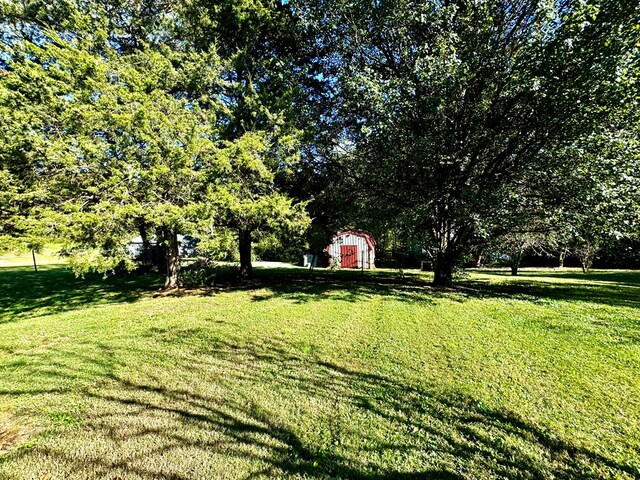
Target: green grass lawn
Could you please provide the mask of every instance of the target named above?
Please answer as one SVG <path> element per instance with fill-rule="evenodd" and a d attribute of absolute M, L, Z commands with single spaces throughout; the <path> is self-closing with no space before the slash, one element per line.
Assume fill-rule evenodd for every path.
<path fill-rule="evenodd" d="M 30 266 L 33 270 L 33 258 L 31 252 L 18 252 L 16 253 L 5 253 L 0 255 L 0 267 L 13 266 Z M 58 253 L 62 245 L 54 244 L 49 244 L 40 252 L 35 254 L 36 262 L 36 266 L 55 264 L 60 264 L 62 260 Z"/>
<path fill-rule="evenodd" d="M 404 280 L 395 272 L 318 272 L 310 279 L 304 270 L 257 270 L 257 280 L 248 285 L 168 295 L 158 292 L 162 279 L 153 276 L 102 279 L 94 275 L 78 280 L 62 266 L 49 264 L 36 275 L 26 266 L 0 266 L 0 478 L 100 479 L 321 478 L 385 479 L 580 478 L 640 478 L 640 272 L 596 272 L 585 276 L 574 271 L 526 270 L 515 280 L 502 271 L 473 272 L 455 290 L 430 290 L 427 274 L 411 273 Z"/>

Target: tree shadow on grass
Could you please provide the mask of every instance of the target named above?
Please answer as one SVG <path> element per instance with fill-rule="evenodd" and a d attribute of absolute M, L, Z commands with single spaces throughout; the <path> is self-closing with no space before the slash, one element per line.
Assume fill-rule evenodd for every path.
<path fill-rule="evenodd" d="M 257 269 L 254 280 L 242 283 L 221 276 L 218 286 L 211 290 L 180 291 L 177 295 L 211 295 L 226 291 L 243 290 L 251 293 L 251 298 L 257 302 L 278 298 L 300 304 L 325 300 L 344 301 L 354 303 L 373 298 L 388 298 L 397 301 L 435 305 L 443 301 L 463 302 L 480 299 L 519 300 L 543 304 L 550 301 L 577 302 L 618 307 L 640 308 L 640 286 L 634 282 L 640 280 L 640 272 L 602 272 L 607 281 L 583 282 L 572 282 L 574 272 L 561 277 L 565 272 L 533 272 L 538 278 L 532 278 L 532 271 L 523 277 L 504 279 L 503 272 L 483 272 L 483 276 L 462 280 L 451 289 L 434 289 L 424 275 L 408 274 L 403 277 L 394 271 L 359 272 L 355 271 L 317 271 L 311 276 L 306 271 L 289 269 Z M 162 279 L 157 275 L 121 276 L 104 279 L 98 275 L 88 275 L 85 279 L 77 278 L 67 269 L 61 266 L 51 266 L 36 274 L 27 268 L 0 268 L 0 323 L 38 315 L 52 314 L 100 304 L 134 302 L 146 293 L 161 286 Z M 640 342 L 640 324 L 631 318 L 623 318 L 624 336 L 635 342 Z M 594 319 L 607 329 L 611 320 Z M 552 282 L 557 276 L 565 281 Z M 595 273 L 583 278 L 589 280 Z"/>
<path fill-rule="evenodd" d="M 313 277 L 302 275 L 298 272 L 291 272 L 280 277 L 271 272 L 267 277 L 256 279 L 252 285 L 230 287 L 253 291 L 252 300 L 259 302 L 279 298 L 302 304 L 326 300 L 333 300 L 355 303 L 374 298 L 389 298 L 395 301 L 436 305 L 442 302 L 452 302 L 463 303 L 475 300 L 494 300 L 531 303 L 550 309 L 548 318 L 537 317 L 536 322 L 539 327 L 565 334 L 574 334 L 584 330 L 584 325 L 564 316 L 558 305 L 550 306 L 549 302 L 579 303 L 636 309 L 640 309 L 640 287 L 624 284 L 619 285 L 611 280 L 605 283 L 553 282 L 543 278 L 537 279 L 525 278 L 493 279 L 485 274 L 485 278 L 471 277 L 460 281 L 451 288 L 433 288 L 424 277 L 419 275 L 401 277 L 389 272 L 378 272 L 374 275 L 360 275 L 355 273 L 336 275 L 331 272 L 323 272 Z M 607 329 L 607 338 L 615 333 L 616 342 L 640 344 L 640 322 L 635 315 L 602 315 L 591 317 L 587 320 L 594 328 Z"/>
<path fill-rule="evenodd" d="M 593 303 L 619 307 L 640 308 L 640 285 L 632 284 L 630 279 L 640 279 L 640 273 L 630 272 L 625 276 L 625 280 L 618 283 L 610 276 L 606 283 L 563 282 L 553 283 L 542 277 L 556 277 L 555 273 L 540 274 L 540 280 L 523 277 L 514 277 L 504 282 L 504 275 L 498 275 L 499 282 L 491 282 L 488 278 L 481 279 L 469 278 L 458 281 L 453 287 L 445 289 L 432 287 L 426 277 L 419 275 L 410 275 L 403 277 L 394 272 L 361 273 L 357 272 L 320 272 L 312 276 L 296 271 L 275 271 L 264 272 L 251 283 L 228 288 L 250 290 L 266 289 L 254 295 L 254 300 L 263 301 L 279 296 L 300 303 L 331 299 L 355 302 L 374 296 L 391 297 L 401 301 L 436 303 L 442 299 L 462 302 L 472 299 L 492 298 L 524 300 L 535 302 L 545 302 L 550 300 Z M 493 272 L 482 272 L 486 275 Z"/>
<path fill-rule="evenodd" d="M 626 270 L 593 270 L 586 274 L 579 270 L 551 269 L 521 269 L 518 278 L 522 277 L 529 278 L 537 278 L 578 280 L 582 282 L 606 282 L 621 286 L 640 287 L 640 271 Z M 483 269 L 472 270 L 484 274 L 488 274 L 498 276 L 513 278 L 508 270 L 500 269 Z"/>
<path fill-rule="evenodd" d="M 342 478 L 365 480 L 495 478 L 525 479 L 552 478 L 635 478 L 639 473 L 637 467 L 562 438 L 540 425 L 532 424 L 514 413 L 491 406 L 456 392 L 442 390 L 436 385 L 419 385 L 288 351 L 286 346 L 203 342 L 204 332 L 190 331 L 195 340 L 188 352 L 174 349 L 176 340 L 168 332 L 156 340 L 173 356 L 170 373 L 165 366 L 135 372 L 120 360 L 122 352 L 100 344 L 90 350 L 95 353 L 79 357 L 73 352 L 56 353 L 64 359 L 33 357 L 32 374 L 38 376 L 46 365 L 64 378 L 81 379 L 68 391 L 86 404 L 77 425 L 28 449 L 16 450 L 4 463 L 32 476 L 55 470 L 66 478 L 151 478 L 174 479 L 218 478 Z M 100 372 L 98 378 L 84 378 L 87 371 Z M 184 340 L 185 331 L 175 331 L 175 335 Z"/>
<path fill-rule="evenodd" d="M 0 324 L 6 322 L 32 316 L 53 314 L 99 304 L 135 301 L 144 292 L 161 285 L 161 279 L 156 275 L 134 276 L 120 276 L 105 278 L 97 274 L 89 274 L 84 278 L 77 278 L 69 269 L 62 266 L 44 266 L 36 273 L 27 267 L 0 267 Z"/>
<path fill-rule="evenodd" d="M 227 288 L 253 291 L 257 292 L 252 297 L 254 301 L 265 301 L 273 298 L 280 297 L 299 303 L 323 300 L 338 300 L 352 302 L 356 302 L 376 296 L 393 297 L 398 300 L 414 302 L 422 302 L 434 304 L 438 298 L 448 295 L 448 292 L 431 288 L 430 284 L 422 277 L 413 275 L 402 277 L 394 272 L 385 272 L 365 273 L 346 271 L 339 272 L 323 271 L 311 275 L 298 271 L 260 270 L 252 282 L 244 285 L 231 285 Z"/>
<path fill-rule="evenodd" d="M 505 298 L 520 299 L 538 302 L 554 301 L 573 302 L 581 302 L 615 307 L 640 308 L 640 287 L 612 282 L 602 283 L 573 283 L 569 282 L 553 283 L 540 279 L 517 278 L 503 283 L 491 283 L 480 280 L 468 280 L 458 286 L 461 292 L 468 296 L 484 298 Z"/>

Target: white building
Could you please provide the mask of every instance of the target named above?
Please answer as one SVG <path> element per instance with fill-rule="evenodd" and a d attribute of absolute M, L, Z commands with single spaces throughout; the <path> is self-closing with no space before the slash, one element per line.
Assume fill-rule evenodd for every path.
<path fill-rule="evenodd" d="M 177 235 L 180 255 L 182 257 L 192 257 L 196 256 L 196 248 L 199 241 L 197 238 L 187 235 Z M 133 258 L 137 258 L 142 254 L 144 247 L 142 237 L 138 236 L 129 241 L 126 246 L 129 255 Z M 152 236 L 149 239 L 149 245 L 155 247 L 157 244 L 156 238 Z"/>
<path fill-rule="evenodd" d="M 375 241 L 371 235 L 365 232 L 349 231 L 345 231 L 339 233 L 332 237 L 331 244 L 327 246 L 326 250 L 329 255 L 329 265 L 342 268 L 365 269 L 370 269 L 375 268 Z"/>

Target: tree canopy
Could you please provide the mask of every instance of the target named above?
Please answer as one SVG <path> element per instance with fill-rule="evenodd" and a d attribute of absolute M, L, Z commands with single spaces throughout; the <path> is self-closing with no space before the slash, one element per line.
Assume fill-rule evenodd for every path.
<path fill-rule="evenodd" d="M 6 151 L 5 176 L 11 175 L 10 162 L 18 163 L 24 174 L 30 163 L 39 183 L 45 185 L 46 199 L 40 203 L 40 212 L 56 220 L 69 245 L 66 251 L 74 256 L 78 271 L 94 268 L 104 271 L 131 260 L 125 246 L 134 231 L 151 231 L 166 250 L 167 288 L 177 287 L 179 268 L 178 233 L 206 233 L 214 224 L 254 229 L 282 222 L 305 225 L 304 209 L 276 189 L 275 176 L 294 160 L 298 146 L 279 111 L 272 112 L 254 98 L 255 87 L 244 79 L 229 77 L 238 52 L 218 48 L 213 37 L 206 44 L 182 30 L 200 25 L 204 17 L 191 25 L 193 3 L 185 2 L 176 6 L 161 2 L 124 2 L 118 6 L 104 2 L 59 5 L 68 10 L 64 16 L 44 16 L 41 8 L 8 11 L 12 26 L 5 45 L 4 106 L 14 151 Z M 252 15 L 276 6 L 246 5 L 245 14 Z M 259 116 L 264 117 L 260 124 L 247 128 L 246 122 Z M 11 193 L 11 205 L 16 205 L 20 192 Z M 246 90 L 231 97 L 240 86 Z M 267 91 L 262 97 L 277 98 Z"/>
<path fill-rule="evenodd" d="M 36 0 L 4 3 L 0 9 L 0 239 L 36 246 L 50 236 L 60 236 L 77 272 L 134 267 L 126 242 L 139 233 L 145 243 L 153 239 L 164 249 L 167 288 L 178 286 L 180 265 L 178 234 L 196 234 L 204 240 L 233 232 L 237 242 L 242 275 L 251 275 L 252 240 L 264 233 L 278 231 L 298 236 L 308 228 L 312 212 L 311 248 L 316 251 L 326 235 L 341 227 L 368 228 L 384 236 L 390 230 L 419 241 L 433 259 L 436 285 L 450 285 L 453 271 L 472 246 L 500 245 L 513 253 L 538 242 L 583 256 L 585 265 L 603 239 L 638 234 L 638 87 L 640 39 L 640 5 L 616 0 L 390 0 L 378 1 L 176 0 L 63 1 L 50 4 Z"/>
<path fill-rule="evenodd" d="M 559 170 L 561 158 L 543 153 L 575 141 L 607 122 L 622 103 L 638 101 L 632 86 L 637 75 L 638 43 L 638 5 L 633 2 L 515 1 L 409 1 L 359 2 L 332 0 L 309 6 L 310 17 L 330 53 L 324 58 L 325 74 L 334 81 L 329 110 L 342 128 L 340 144 L 349 147 L 335 158 L 345 177 L 354 178 L 391 217 L 400 217 L 430 238 L 435 254 L 435 284 L 450 284 L 452 269 L 480 223 L 503 203 L 511 187 L 538 171 Z"/>

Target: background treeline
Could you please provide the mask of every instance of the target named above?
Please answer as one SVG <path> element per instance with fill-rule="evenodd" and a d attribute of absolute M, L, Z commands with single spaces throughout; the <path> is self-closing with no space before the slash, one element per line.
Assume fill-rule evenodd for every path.
<path fill-rule="evenodd" d="M 350 227 L 370 231 L 378 238 L 381 264 L 430 263 L 437 286 L 451 284 L 457 267 L 497 263 L 510 265 L 515 274 L 520 264 L 533 264 L 532 256 L 583 265 L 636 266 L 638 259 L 640 158 L 638 104 L 640 5 L 616 0 L 399 0 L 377 1 L 175 0 L 63 1 L 13 0 L 0 5 L 0 233 L 3 248 L 37 248 L 55 239 L 77 272 L 137 268 L 126 246 L 133 236 L 160 253 L 153 260 L 166 275 L 166 288 L 180 285 L 180 234 L 199 237 L 198 254 L 209 259 L 238 260 L 242 276 L 250 275 L 252 254 L 268 260 L 293 259 L 305 250 L 320 253 L 333 232 Z"/>

